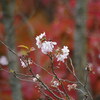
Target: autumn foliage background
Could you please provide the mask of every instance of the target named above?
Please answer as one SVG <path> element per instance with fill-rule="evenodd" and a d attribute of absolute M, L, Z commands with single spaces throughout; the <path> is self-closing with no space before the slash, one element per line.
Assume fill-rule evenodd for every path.
<path fill-rule="evenodd" d="M 59 47 L 60 46 L 66 45 L 69 47 L 70 51 L 70 56 L 73 57 L 73 44 L 74 46 L 73 40 L 73 36 L 75 29 L 75 20 L 74 16 L 75 14 L 74 10 L 76 5 L 76 0 L 26 0 L 15 0 L 15 6 L 11 9 L 15 9 L 14 16 L 14 25 L 16 36 L 14 39 L 16 40 L 16 47 L 21 44 L 25 45 L 29 47 L 33 47 L 33 45 L 36 49 L 35 41 L 35 37 L 41 33 L 46 32 L 47 37 L 52 40 L 58 42 Z M 94 75 L 92 72 L 90 75 L 90 84 L 93 96 L 95 97 L 99 95 L 100 95 L 100 1 L 98 0 L 88 0 L 87 13 L 87 23 L 86 28 L 87 26 L 87 32 L 85 33 L 87 37 L 88 51 L 87 55 L 88 59 L 88 63 L 93 67 Z M 0 71 L 0 100 L 12 100 L 11 97 L 11 89 L 9 83 L 9 74 L 2 71 Z M 22 87 L 22 91 L 24 99 L 25 100 L 35 100 L 39 98 L 40 94 L 33 83 L 21 81 Z M 32 51 L 31 56 L 38 64 L 46 66 L 48 65 L 48 60 L 46 56 L 44 56 L 39 50 L 34 52 L 33 53 Z M 52 78 L 49 75 L 39 68 L 35 66 L 31 67 L 36 73 L 40 73 L 41 76 L 44 81 L 48 84 L 50 84 L 49 80 Z M 2 21 L 4 16 L 3 15 L 2 6 L 0 3 L 0 39 L 4 40 L 5 38 L 5 29 L 4 25 Z M 73 77 L 62 68 L 60 68 L 57 73 L 60 75 L 58 76 L 63 76 L 73 80 Z M 0 56 L 5 55 L 6 55 L 6 51 L 5 47 L 1 44 L 0 45 Z M 75 98 L 77 97 L 74 90 L 69 93 Z M 19 65 L 21 72 L 26 73 L 27 71 L 20 66 Z M 22 53 L 20 48 L 16 48 L 18 49 L 18 53 Z M 7 69 L 8 69 L 7 66 L 3 66 Z M 10 0 L 7 1 L 10 2 Z"/>

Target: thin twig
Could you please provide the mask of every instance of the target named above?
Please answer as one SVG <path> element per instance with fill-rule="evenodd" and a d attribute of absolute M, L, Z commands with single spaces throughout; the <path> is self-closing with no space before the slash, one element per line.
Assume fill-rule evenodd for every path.
<path fill-rule="evenodd" d="M 51 100 L 55 100 L 53 98 L 44 92 L 45 91 L 40 90 L 40 91 L 43 95 L 47 97 Z"/>
<path fill-rule="evenodd" d="M 61 80 L 59 79 L 54 70 L 54 65 L 53 61 L 54 63 L 53 56 L 48 54 L 46 55 L 50 58 L 51 62 L 51 66 L 52 72 L 57 80 L 60 82 L 63 89 L 67 98 L 70 100 L 70 96 L 66 93 L 68 92 L 66 91 L 64 86 Z"/>
<path fill-rule="evenodd" d="M 11 49 L 0 39 L 0 42 L 10 51 L 18 57 L 18 56 L 15 51 L 14 51 Z"/>
<path fill-rule="evenodd" d="M 84 87 L 84 85 L 76 75 L 77 74 L 74 74 L 68 66 L 67 63 L 65 63 L 66 67 L 70 72 L 76 79 L 79 84 L 83 87 L 89 96 L 90 96 L 91 100 L 93 100 L 93 97 L 92 97 L 90 92 L 89 91 L 85 85 Z M 74 65 L 72 64 L 71 64 L 72 66 Z"/>

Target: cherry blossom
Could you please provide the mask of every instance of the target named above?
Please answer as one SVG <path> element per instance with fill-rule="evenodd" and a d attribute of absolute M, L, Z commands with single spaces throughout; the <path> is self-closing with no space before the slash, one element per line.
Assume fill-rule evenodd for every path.
<path fill-rule="evenodd" d="M 44 41 L 42 44 L 41 49 L 42 53 L 47 54 L 48 52 L 52 52 L 54 47 L 54 45 L 58 44 L 56 42 L 48 41 Z"/>
<path fill-rule="evenodd" d="M 33 63 L 31 59 L 25 60 L 20 59 L 21 65 L 23 68 L 27 67 L 27 66 L 32 64 Z"/>
<path fill-rule="evenodd" d="M 38 80 L 40 77 L 40 75 L 38 74 L 35 75 L 37 76 L 33 78 L 33 82 L 37 82 L 37 78 Z"/>
<path fill-rule="evenodd" d="M 71 84 L 73 85 L 69 85 L 67 86 L 69 91 L 76 88 L 77 86 L 77 84 Z"/>
<path fill-rule="evenodd" d="M 45 35 L 46 37 L 45 32 L 44 33 L 36 37 L 36 45 L 39 46 L 37 47 L 41 49 L 42 53 L 46 54 L 53 51 L 54 47 L 54 45 L 58 45 L 56 44 L 58 43 L 50 41 L 46 41 Z"/>
<path fill-rule="evenodd" d="M 58 81 L 53 81 L 53 83 L 52 87 L 58 87 L 60 85 Z"/>
<path fill-rule="evenodd" d="M 69 54 L 69 50 L 67 46 L 63 46 L 63 48 L 61 49 L 59 48 L 56 50 L 57 54 L 56 55 L 57 61 L 61 61 L 64 62 L 65 58 L 66 60 Z"/>
<path fill-rule="evenodd" d="M 36 45 L 39 47 L 37 48 L 41 48 L 43 40 L 43 39 L 46 35 L 45 36 L 45 32 L 36 37 Z"/>

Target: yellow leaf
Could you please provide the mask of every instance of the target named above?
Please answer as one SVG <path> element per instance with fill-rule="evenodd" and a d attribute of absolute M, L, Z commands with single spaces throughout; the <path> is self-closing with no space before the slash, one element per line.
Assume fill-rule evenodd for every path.
<path fill-rule="evenodd" d="M 29 48 L 27 46 L 23 45 L 19 45 L 18 47 L 24 48 L 29 50 Z"/>
<path fill-rule="evenodd" d="M 14 73 L 14 70 L 10 69 L 10 72 L 13 73 Z"/>

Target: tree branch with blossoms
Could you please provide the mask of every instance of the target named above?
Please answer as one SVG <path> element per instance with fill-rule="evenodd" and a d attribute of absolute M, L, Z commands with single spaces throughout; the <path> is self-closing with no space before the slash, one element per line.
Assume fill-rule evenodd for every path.
<path fill-rule="evenodd" d="M 69 50 L 67 46 L 63 46 L 63 48 L 57 47 L 57 49 L 55 49 L 55 46 L 57 46 L 57 43 L 49 40 L 47 40 L 45 32 L 36 37 L 36 44 L 38 48 L 39 49 L 40 49 L 43 54 L 49 57 L 50 61 L 50 65 L 49 66 L 51 70 L 51 72 L 50 72 L 42 66 L 38 64 L 31 58 L 30 57 L 29 53 L 33 51 L 34 53 L 35 48 L 28 48 L 27 46 L 21 45 L 17 47 L 27 48 L 26 49 L 28 50 L 26 54 L 27 55 L 23 55 L 19 56 L 16 52 L 12 50 L 1 40 L 0 41 L 6 48 L 19 58 L 21 65 L 23 68 L 27 68 L 27 70 L 29 73 L 30 74 L 25 74 L 17 72 L 11 69 L 9 70 L 4 69 L 2 64 L 0 64 L 0 70 L 7 72 L 10 74 L 11 74 L 18 79 L 24 81 L 36 83 L 39 88 L 38 88 L 41 93 L 41 95 L 44 95 L 44 97 L 49 99 L 52 100 L 72 100 L 72 98 L 69 94 L 68 91 L 71 91 L 72 89 L 78 91 L 84 96 L 83 100 L 88 100 L 88 96 L 89 97 L 93 100 L 93 99 L 89 91 L 86 86 L 87 84 L 87 76 L 88 74 L 86 76 L 86 82 L 82 83 L 78 78 L 75 72 L 75 69 L 72 62 L 71 58 L 69 56 Z M 65 64 L 65 66 L 66 70 L 70 72 L 70 73 L 75 79 L 75 81 L 70 81 L 72 80 L 65 79 L 58 77 L 58 75 L 55 70 L 55 67 L 54 60 L 58 61 L 56 62 L 61 62 Z M 36 74 L 35 73 L 33 69 L 32 71 L 32 67 L 34 66 L 30 66 L 33 64 L 40 68 L 52 77 L 52 79 L 50 83 L 50 86 L 44 82 L 39 74 L 40 73 Z M 71 67 L 68 66 L 66 59 L 68 59 L 70 61 L 70 65 Z M 87 72 L 89 73 L 92 70 L 88 67 L 86 68 Z M 79 88 L 78 89 L 78 85 L 81 85 L 84 89 L 84 91 Z M 67 90 L 64 84 L 65 81 L 68 85 L 67 86 Z"/>

